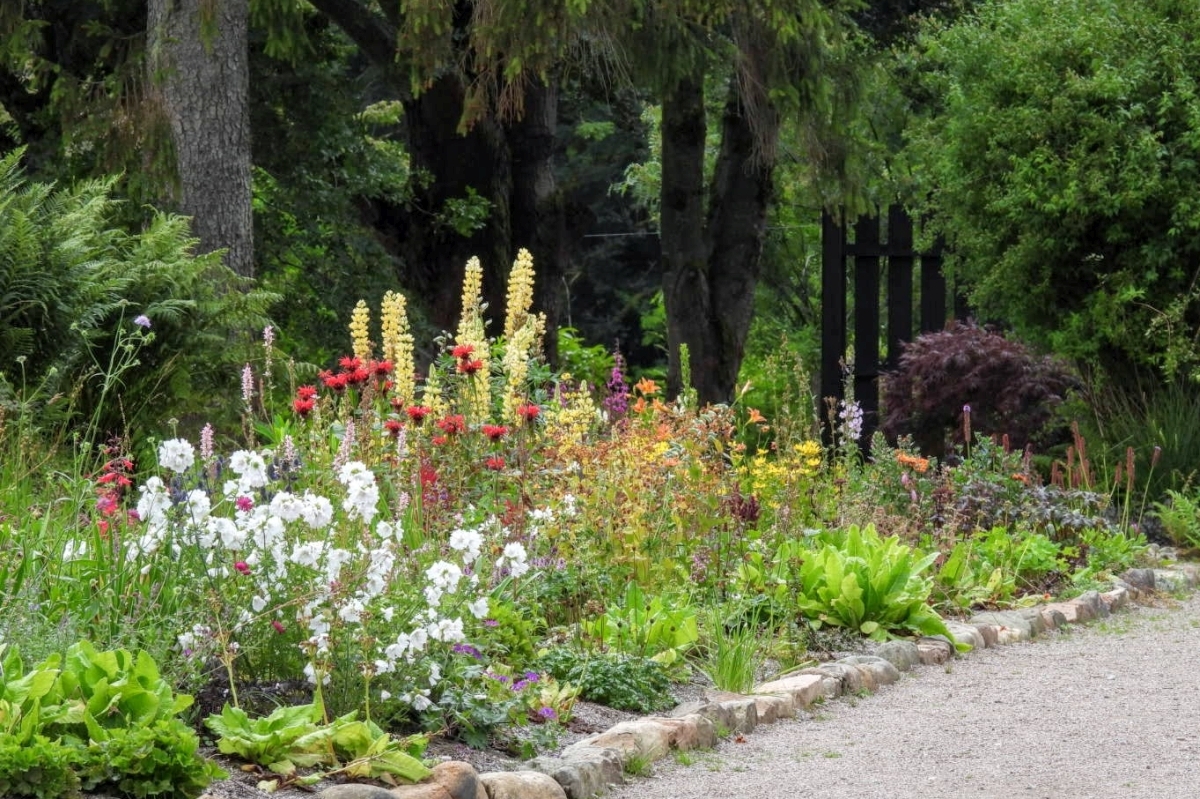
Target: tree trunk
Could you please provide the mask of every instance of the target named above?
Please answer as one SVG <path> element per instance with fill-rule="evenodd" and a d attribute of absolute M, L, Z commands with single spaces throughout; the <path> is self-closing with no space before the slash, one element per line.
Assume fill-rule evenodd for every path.
<path fill-rule="evenodd" d="M 709 277 L 712 301 L 710 324 L 717 349 L 712 359 L 715 363 L 710 401 L 729 402 L 733 397 L 754 310 L 755 292 L 760 275 L 769 204 L 773 193 L 772 166 L 760 153 L 764 145 L 772 147 L 778 134 L 778 120 L 772 109 L 759 116 L 757 130 L 752 131 L 745 108 L 737 91 L 731 91 L 723 116 L 721 144 L 712 185 L 708 225 L 712 244 L 709 256 Z"/>
<path fill-rule="evenodd" d="M 688 345 L 691 382 L 700 403 L 728 403 L 733 397 L 753 312 L 772 184 L 771 163 L 759 154 L 773 147 L 778 131 L 778 120 L 772 110 L 761 116 L 752 128 L 735 82 L 723 113 L 721 146 L 705 212 L 703 179 L 705 128 L 703 96 L 700 81 L 682 81 L 664 98 L 662 116 L 663 139 L 661 224 L 664 294 L 670 354 L 667 389 L 674 394 L 682 388 L 679 344 Z"/>
<path fill-rule="evenodd" d="M 660 232 L 661 236 L 664 298 L 667 318 L 668 364 L 668 392 L 674 396 L 683 388 L 679 345 L 687 344 L 692 385 L 696 387 L 702 401 L 710 401 L 716 387 L 708 382 L 715 373 L 714 347 L 708 318 L 711 305 L 711 294 L 708 273 L 708 247 L 704 229 L 704 162 L 706 127 L 702 76 L 679 81 L 662 99 L 662 183 Z"/>
<path fill-rule="evenodd" d="M 558 359 L 555 335 L 563 308 L 564 293 L 562 282 L 565 274 L 566 254 L 566 222 L 564 204 L 555 180 L 553 159 L 557 121 L 558 99 L 557 85 L 539 81 L 527 87 L 524 98 L 524 113 L 520 119 L 506 127 L 511 145 L 513 183 L 512 202 L 512 249 L 527 248 L 533 254 L 537 277 L 535 285 L 535 311 L 544 311 L 547 321 L 546 354 L 553 364 Z"/>
<path fill-rule="evenodd" d="M 456 76 L 446 75 L 413 100 L 404 103 L 406 139 L 413 172 L 427 176 L 414 182 L 414 197 L 402 223 L 404 238 L 402 254 L 408 267 L 405 283 L 427 300 L 432 322 L 443 330 L 455 330 L 461 311 L 461 286 L 466 262 L 473 256 L 480 258 L 484 271 L 484 295 L 490 319 L 503 319 L 506 276 L 513 257 L 510 207 L 513 178 L 509 148 L 502 127 L 491 119 L 483 119 L 466 133 L 459 133 L 464 88 Z M 472 191 L 491 204 L 482 227 L 466 235 L 450 226 L 450 202 L 466 199 Z M 497 333 L 494 320 L 489 333 Z"/>
<path fill-rule="evenodd" d="M 157 86 L 171 127 L 178 181 L 177 210 L 192 218 L 192 229 L 202 253 L 226 248 L 225 263 L 240 275 L 253 276 L 250 137 L 248 105 L 248 28 L 249 0 L 148 0 L 147 35 L 151 85 Z"/>

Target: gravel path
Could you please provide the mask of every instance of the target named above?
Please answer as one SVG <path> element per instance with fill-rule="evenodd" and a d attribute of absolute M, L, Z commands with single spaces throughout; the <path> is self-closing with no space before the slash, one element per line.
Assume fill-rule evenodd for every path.
<path fill-rule="evenodd" d="M 974 652 L 946 667 L 920 667 L 872 696 L 831 701 L 796 719 L 758 728 L 740 743 L 724 741 L 715 752 L 691 754 L 694 762 L 685 766 L 668 759 L 654 765 L 655 774 L 608 794 L 613 799 L 781 799 L 785 797 L 865 799 L 935 799 L 954 797 L 1003 797 L 1009 799 L 1156 799 L 1200 797 L 1200 593 L 1172 606 L 1121 612 L 1107 620 L 1037 641 Z"/>

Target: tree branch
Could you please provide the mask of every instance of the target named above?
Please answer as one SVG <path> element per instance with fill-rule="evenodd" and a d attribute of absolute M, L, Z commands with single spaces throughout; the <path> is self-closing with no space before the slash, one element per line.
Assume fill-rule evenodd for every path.
<path fill-rule="evenodd" d="M 394 73 L 396 65 L 396 42 L 398 34 L 397 26 L 373 11 L 358 0 L 309 0 L 312 6 L 327 16 L 348 35 L 371 62 L 388 74 Z M 404 93 L 403 99 L 408 99 L 407 90 L 402 81 L 395 81 L 396 89 Z"/>

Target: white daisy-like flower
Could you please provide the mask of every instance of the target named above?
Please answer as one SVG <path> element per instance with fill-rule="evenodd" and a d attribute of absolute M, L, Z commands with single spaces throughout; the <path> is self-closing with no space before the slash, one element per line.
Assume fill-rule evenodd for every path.
<path fill-rule="evenodd" d="M 171 439 L 160 443 L 158 450 L 158 459 L 161 466 L 171 471 L 181 474 L 189 470 L 195 462 L 195 449 L 186 439 Z"/>

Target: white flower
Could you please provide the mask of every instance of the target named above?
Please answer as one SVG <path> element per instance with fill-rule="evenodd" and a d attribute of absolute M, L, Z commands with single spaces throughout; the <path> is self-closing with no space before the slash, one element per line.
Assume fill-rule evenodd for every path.
<path fill-rule="evenodd" d="M 452 549 L 464 553 L 464 563 L 471 564 L 478 558 L 483 544 L 483 537 L 476 531 L 457 529 L 450 534 L 449 544 Z"/>
<path fill-rule="evenodd" d="M 427 605 L 431 608 L 435 608 L 439 607 L 443 591 L 435 585 L 425 586 L 423 591 Z"/>
<path fill-rule="evenodd" d="M 377 536 L 384 541 L 392 540 L 396 534 L 396 527 L 386 520 L 381 520 L 376 524 L 375 531 Z"/>
<path fill-rule="evenodd" d="M 497 562 L 497 566 L 500 567 L 507 561 L 510 575 L 515 578 L 519 578 L 530 570 L 527 561 L 527 554 L 523 545 L 518 542 L 512 542 L 505 546 L 502 557 Z"/>
<path fill-rule="evenodd" d="M 490 603 L 488 597 L 481 597 L 467 606 L 469 610 L 475 618 L 480 619 L 487 617 Z"/>
<path fill-rule="evenodd" d="M 411 645 L 410 636 L 406 633 L 400 633 L 394 642 L 384 649 L 384 656 L 390 661 L 397 661 L 409 651 Z"/>
<path fill-rule="evenodd" d="M 391 693 L 385 690 L 381 690 L 379 695 L 381 701 L 386 701 L 392 697 Z"/>
<path fill-rule="evenodd" d="M 311 661 L 305 665 L 303 672 L 310 684 L 315 684 L 316 682 L 315 670 Z M 331 678 L 330 674 L 327 673 L 323 675 L 322 684 L 324 685 L 328 685 Z"/>
<path fill-rule="evenodd" d="M 274 496 L 269 506 L 270 512 L 284 521 L 289 522 L 295 521 L 301 518 L 305 510 L 305 503 L 303 499 L 287 492 L 280 492 Z"/>
<path fill-rule="evenodd" d="M 331 583 L 338 580 L 342 567 L 353 559 L 353 553 L 347 550 L 339 548 L 331 548 L 328 552 L 326 560 L 326 580 Z"/>
<path fill-rule="evenodd" d="M 364 611 L 364 606 L 362 602 L 356 599 L 351 599 L 338 610 L 338 615 L 345 623 L 356 624 L 361 621 Z"/>
<path fill-rule="evenodd" d="M 422 628 L 418 628 L 412 632 L 409 638 L 410 648 L 411 652 L 422 652 L 426 648 L 429 638 L 426 630 Z"/>
<path fill-rule="evenodd" d="M 239 475 L 239 487 L 246 489 L 251 489 L 264 486 L 268 483 L 268 478 L 266 462 L 261 454 L 245 450 L 237 450 L 230 457 L 229 466 L 232 471 Z"/>
<path fill-rule="evenodd" d="M 448 643 L 455 643 L 464 641 L 465 637 L 462 618 L 451 619 L 441 618 L 429 625 L 425 630 L 431 639 Z"/>
<path fill-rule="evenodd" d="M 348 514 L 351 519 L 361 518 L 365 523 L 370 523 L 377 511 L 379 496 L 378 486 L 373 483 L 368 484 L 364 483 L 355 483 L 348 486 L 347 495 L 343 503 L 343 508 Z"/>
<path fill-rule="evenodd" d="M 534 521 L 545 522 L 552 522 L 554 518 L 554 513 L 549 507 L 540 509 L 536 508 L 528 512 L 529 518 Z"/>
<path fill-rule="evenodd" d="M 256 596 L 252 598 L 251 606 L 255 613 L 260 613 L 264 610 L 268 603 L 268 600 L 264 597 L 260 596 Z"/>
<path fill-rule="evenodd" d="M 375 477 L 372 471 L 363 463 L 359 461 L 352 461 L 347 463 L 339 469 L 338 475 L 338 479 L 343 485 L 350 486 L 357 484 L 375 484 Z"/>
<path fill-rule="evenodd" d="M 391 622 L 394 616 L 395 612 L 395 608 L 391 606 L 385 608 L 380 612 L 386 622 Z"/>
<path fill-rule="evenodd" d="M 159 522 L 165 522 L 167 510 L 171 507 L 170 495 L 162 480 L 155 476 L 151 476 L 141 487 L 137 510 L 139 518 L 148 523 Z"/>
<path fill-rule="evenodd" d="M 218 517 L 209 517 L 206 523 L 206 528 L 211 535 L 220 539 L 222 546 L 229 550 L 242 550 L 245 546 L 248 533 L 237 526 L 232 519 Z"/>
<path fill-rule="evenodd" d="M 453 592 L 456 588 L 463 575 L 461 568 L 454 564 L 446 561 L 437 561 L 427 569 L 426 576 L 435 586 L 449 592 Z"/>
<path fill-rule="evenodd" d="M 441 680 L 441 670 L 440 665 L 436 662 L 431 662 L 429 668 L 429 683 L 431 688 L 436 686 Z"/>
<path fill-rule="evenodd" d="M 195 449 L 186 439 L 171 439 L 161 443 L 158 449 L 158 459 L 161 466 L 174 472 L 181 474 L 189 470 L 195 461 Z"/>
<path fill-rule="evenodd" d="M 312 541 L 301 544 L 295 544 L 289 560 L 298 565 L 311 568 L 315 568 L 318 564 L 325 547 L 325 542 L 321 541 Z"/>
<path fill-rule="evenodd" d="M 302 498 L 304 504 L 301 512 L 301 516 L 306 524 L 313 529 L 324 529 L 331 524 L 333 516 L 333 507 L 328 499 L 322 496 L 312 494 L 306 491 Z"/>
<path fill-rule="evenodd" d="M 65 562 L 82 558 L 86 556 L 88 548 L 86 541 L 78 541 L 71 540 L 66 543 L 61 560 Z"/>
<path fill-rule="evenodd" d="M 211 502 L 206 492 L 199 489 L 194 489 L 187 494 L 187 505 L 189 514 L 193 523 L 197 525 L 203 524 L 208 517 L 211 510 Z"/>

